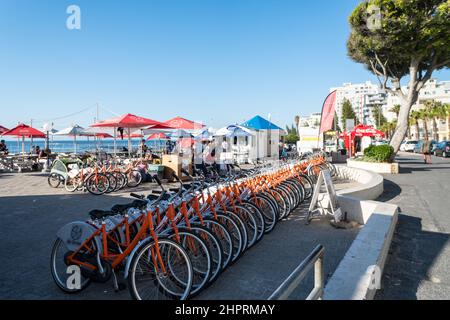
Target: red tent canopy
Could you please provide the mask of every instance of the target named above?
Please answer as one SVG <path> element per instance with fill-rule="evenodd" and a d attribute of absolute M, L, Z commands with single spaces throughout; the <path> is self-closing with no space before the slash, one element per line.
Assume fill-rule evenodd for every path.
<path fill-rule="evenodd" d="M 126 134 L 125 133 L 123 137 L 126 138 L 143 138 L 143 135 L 140 133 L 131 133 L 130 135 Z"/>
<path fill-rule="evenodd" d="M 385 137 L 385 133 L 371 126 L 363 125 L 358 125 L 350 132 L 351 134 L 352 139 L 355 137 Z M 343 138 L 348 136 L 348 132 L 347 131 L 343 133 L 341 133 L 340 138 Z"/>
<path fill-rule="evenodd" d="M 164 122 L 164 124 L 168 125 L 173 128 L 175 129 L 194 130 L 203 128 L 205 125 L 180 117 L 176 117 L 172 119 Z"/>
<path fill-rule="evenodd" d="M 107 133 L 94 133 L 93 136 L 95 136 L 95 137 L 103 139 L 108 138 L 113 138 L 113 136 Z"/>
<path fill-rule="evenodd" d="M 151 135 L 146 139 L 149 140 L 170 140 L 170 139 L 166 134 L 162 133 L 155 133 Z"/>
<path fill-rule="evenodd" d="M 165 128 L 170 128 L 170 127 L 158 121 L 146 118 L 145 118 L 130 114 L 127 114 L 122 116 L 106 120 L 94 124 L 90 127 L 111 127 L 116 128 L 120 127 L 127 128 L 141 128 L 151 126 L 161 126 Z"/>
<path fill-rule="evenodd" d="M 36 129 L 31 127 L 24 124 L 20 124 L 14 128 L 3 133 L 3 135 L 13 136 L 20 137 L 25 137 L 42 138 L 46 138 L 46 134 Z"/>
<path fill-rule="evenodd" d="M 0 126 L 0 135 L 1 135 L 6 132 L 10 130 L 2 126 Z"/>

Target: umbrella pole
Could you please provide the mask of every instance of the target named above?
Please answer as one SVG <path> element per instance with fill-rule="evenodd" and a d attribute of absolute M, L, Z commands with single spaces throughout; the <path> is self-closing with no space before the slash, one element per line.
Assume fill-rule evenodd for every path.
<path fill-rule="evenodd" d="M 77 153 L 77 148 L 76 139 L 76 135 L 74 135 L 74 150 L 75 156 Z"/>
<path fill-rule="evenodd" d="M 131 157 L 131 130 L 132 129 L 128 128 L 128 155 L 130 159 Z"/>
<path fill-rule="evenodd" d="M 116 156 L 116 133 L 117 129 L 118 128 L 114 127 L 114 144 L 113 142 L 114 148 L 113 146 L 114 151 L 113 149 L 114 156 Z"/>
<path fill-rule="evenodd" d="M 25 136 L 22 136 L 22 153 L 24 159 L 25 157 Z"/>

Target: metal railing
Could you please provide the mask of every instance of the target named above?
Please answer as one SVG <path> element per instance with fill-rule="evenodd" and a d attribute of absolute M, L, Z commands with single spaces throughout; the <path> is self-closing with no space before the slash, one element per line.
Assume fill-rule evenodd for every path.
<path fill-rule="evenodd" d="M 267 300 L 287 300 L 292 293 L 299 285 L 313 267 L 314 265 L 314 288 L 305 300 L 318 300 L 322 298 L 324 285 L 323 262 L 325 249 L 323 245 L 318 245 L 300 264 L 280 286 L 272 294 Z"/>

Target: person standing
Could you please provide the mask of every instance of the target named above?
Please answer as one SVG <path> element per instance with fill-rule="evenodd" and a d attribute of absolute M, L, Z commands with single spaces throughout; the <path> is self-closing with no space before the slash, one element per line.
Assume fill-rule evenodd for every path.
<path fill-rule="evenodd" d="M 7 146 L 5 142 L 5 140 L 1 140 L 0 143 L 0 153 L 2 153 L 6 155 L 7 155 L 9 151 L 8 150 Z"/>
<path fill-rule="evenodd" d="M 424 141 L 422 145 L 422 150 L 424 162 L 426 164 L 432 164 L 431 154 L 432 146 L 432 142 L 428 139 Z"/>

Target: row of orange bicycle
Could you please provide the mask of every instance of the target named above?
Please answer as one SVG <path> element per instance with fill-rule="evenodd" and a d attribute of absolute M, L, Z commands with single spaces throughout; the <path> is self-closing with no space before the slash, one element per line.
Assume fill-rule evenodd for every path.
<path fill-rule="evenodd" d="M 148 195 L 130 194 L 137 199 L 128 204 L 115 206 L 106 211 L 94 210 L 90 212 L 88 220 L 69 223 L 58 231 L 51 255 L 51 274 L 59 288 L 70 293 L 82 291 L 92 282 L 106 282 L 111 279 L 116 290 L 128 289 L 132 298 L 141 300 L 178 299 L 182 300 L 192 298 L 213 283 L 227 267 L 234 263 L 247 251 L 263 239 L 264 235 L 273 231 L 279 221 L 286 219 L 306 200 L 311 197 L 318 172 L 323 169 L 334 169 L 321 154 L 307 159 L 261 166 L 245 171 L 237 166 L 223 177 L 212 169 L 207 172 L 196 172 L 189 183 L 183 183 L 175 176 L 180 185 L 176 188 L 167 189 L 156 176 L 154 178 L 161 188 Z"/>

